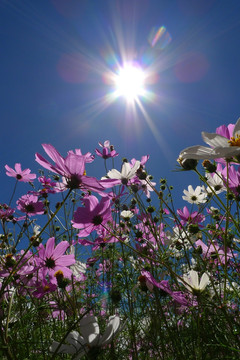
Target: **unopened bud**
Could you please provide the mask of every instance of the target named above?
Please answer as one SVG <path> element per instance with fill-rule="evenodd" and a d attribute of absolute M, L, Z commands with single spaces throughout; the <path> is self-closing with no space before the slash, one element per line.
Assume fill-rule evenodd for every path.
<path fill-rule="evenodd" d="M 202 164 L 205 169 L 210 173 L 214 173 L 215 172 L 217 168 L 215 164 L 212 163 L 208 160 L 204 160 Z"/>
<path fill-rule="evenodd" d="M 178 160 L 177 160 L 184 170 L 192 170 L 196 169 L 198 162 L 198 160 L 194 159 L 186 159 L 178 158 Z"/>

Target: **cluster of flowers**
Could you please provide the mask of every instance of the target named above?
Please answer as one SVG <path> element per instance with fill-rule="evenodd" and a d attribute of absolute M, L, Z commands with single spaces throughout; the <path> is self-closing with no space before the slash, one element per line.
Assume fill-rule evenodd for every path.
<path fill-rule="evenodd" d="M 0 252 L 0 331 L 4 346 L 1 354 L 9 359 L 44 355 L 53 358 L 59 354 L 67 354 L 76 360 L 81 358 L 163 359 L 188 358 L 193 350 L 197 359 L 210 359 L 216 352 L 217 346 L 221 346 L 220 360 L 231 350 L 233 354 L 240 352 L 240 323 L 236 314 L 239 309 L 239 238 L 240 234 L 239 219 L 240 179 L 239 157 L 240 153 L 240 119 L 235 125 L 219 126 L 215 134 L 203 133 L 203 139 L 211 147 L 196 146 L 185 149 L 180 154 L 178 160 L 183 170 L 193 170 L 198 174 L 202 183 L 194 189 L 190 184 L 181 198 L 189 204 L 175 211 L 173 205 L 172 190 L 163 178 L 158 185 L 148 173 L 145 166 L 150 156 L 142 156 L 141 160 L 123 160 L 121 170 L 112 169 L 99 179 L 87 175 L 87 168 L 96 158 L 89 152 L 83 155 L 80 149 L 70 150 L 65 158 L 51 145 L 43 143 L 43 149 L 53 162 L 36 153 L 36 161 L 48 172 L 38 177 L 28 169 L 22 170 L 21 164 L 17 163 L 14 169 L 6 165 L 6 174 L 16 179 L 16 184 L 22 182 L 31 183 L 31 190 L 17 199 L 15 209 L 11 204 L 16 188 L 9 204 L 0 204 L 0 219 L 2 228 Z M 119 155 L 109 141 L 105 141 L 95 152 L 107 164 L 108 159 L 113 159 Z M 31 340 L 27 337 L 23 340 L 18 336 L 20 326 L 23 334 L 34 334 Z M 200 174 L 197 169 L 198 160 L 203 160 L 204 175 Z M 176 335 L 181 333 L 188 338 L 189 346 Z M 28 321 L 31 314 L 42 321 Z M 52 198 L 57 199 L 54 211 L 51 206 Z M 223 336 L 218 332 L 223 326 L 226 330 Z M 200 343 L 206 341 L 206 347 L 200 350 Z M 101 327 L 105 327 L 105 332 L 100 336 Z"/>

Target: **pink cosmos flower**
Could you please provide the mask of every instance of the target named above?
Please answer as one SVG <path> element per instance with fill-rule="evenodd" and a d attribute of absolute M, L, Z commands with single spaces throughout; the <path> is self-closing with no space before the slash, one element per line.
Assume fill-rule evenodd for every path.
<path fill-rule="evenodd" d="M 38 299 L 44 297 L 45 295 L 55 291 L 57 289 L 57 285 L 47 281 L 46 279 L 42 279 L 42 281 L 37 281 L 35 284 L 35 289 L 32 293 L 33 296 Z"/>
<path fill-rule="evenodd" d="M 222 175 L 226 183 L 236 196 L 239 196 L 240 194 L 240 169 L 238 169 L 236 170 L 234 166 L 229 166 L 227 170 L 227 167 L 222 171 Z"/>
<path fill-rule="evenodd" d="M 36 174 L 30 174 L 31 170 L 29 169 L 22 170 L 21 168 L 21 164 L 20 163 L 16 163 L 15 166 L 15 170 L 11 168 L 7 165 L 5 165 L 6 173 L 7 176 L 14 177 L 19 181 L 24 182 L 30 182 L 36 178 Z"/>
<path fill-rule="evenodd" d="M 212 260 L 213 261 L 220 264 L 225 264 L 225 260 L 229 261 L 231 259 L 238 254 L 233 254 L 232 249 L 231 251 L 228 247 L 226 256 L 225 258 L 225 253 L 224 249 L 220 247 L 217 243 L 210 243 L 207 245 L 201 240 L 197 240 L 194 245 L 195 245 L 196 248 L 201 247 L 202 251 L 203 258 L 207 258 Z"/>
<path fill-rule="evenodd" d="M 171 295 L 172 293 L 172 291 L 167 280 L 163 280 L 159 282 L 157 282 L 150 272 L 145 270 L 142 270 L 141 272 L 141 276 L 145 279 L 147 287 L 150 289 L 151 288 L 150 285 L 151 284 L 153 290 L 153 286 L 155 286 L 163 291 L 167 294 Z"/>
<path fill-rule="evenodd" d="M 112 243 L 120 241 L 115 237 L 108 233 L 108 231 L 104 228 L 100 228 L 98 231 L 99 236 L 93 241 L 91 241 L 87 239 L 81 239 L 81 237 L 78 241 L 78 243 L 84 246 L 89 246 L 89 245 L 93 246 L 92 249 L 94 251 L 100 248 L 100 247 L 104 248 L 105 245 L 109 243 Z"/>
<path fill-rule="evenodd" d="M 154 286 L 155 286 L 167 294 L 171 296 L 174 301 L 183 306 L 187 306 L 189 305 L 189 301 L 184 294 L 180 291 L 172 291 L 167 280 L 163 280 L 159 282 L 157 282 L 150 272 L 146 271 L 147 270 L 142 270 L 141 273 L 144 278 L 145 276 L 146 281 Z M 195 303 L 196 302 L 192 303 L 195 304 Z"/>
<path fill-rule="evenodd" d="M 229 124 L 228 126 L 224 125 L 219 126 L 216 130 L 216 134 L 218 134 L 230 140 L 233 135 L 235 124 Z"/>
<path fill-rule="evenodd" d="M 68 255 L 64 255 L 65 251 L 68 249 L 69 245 L 68 241 L 61 241 L 55 248 L 55 237 L 49 238 L 46 244 L 46 247 L 42 244 L 39 245 L 38 250 L 38 257 L 37 262 L 40 267 L 39 274 L 43 280 L 48 274 L 49 280 L 53 283 L 57 283 L 56 277 L 54 276 L 58 270 L 62 271 L 64 277 L 71 278 L 72 270 L 68 267 L 75 263 L 75 258 L 73 254 Z"/>
<path fill-rule="evenodd" d="M 68 151 L 68 155 L 70 154 L 74 154 L 78 155 L 83 156 L 85 157 L 85 161 L 86 163 L 90 163 L 94 161 L 95 156 L 93 155 L 89 152 L 85 153 L 87 154 L 82 154 L 81 149 L 75 149 L 75 153 L 73 150 Z"/>
<path fill-rule="evenodd" d="M 103 191 L 105 188 L 98 182 L 96 178 L 85 176 L 85 163 L 93 161 L 89 153 L 82 155 L 80 149 L 74 150 L 77 152 L 69 151 L 67 157 L 63 158 L 60 154 L 52 145 L 48 144 L 44 144 L 42 145 L 47 155 L 56 163 L 53 165 L 39 154 L 37 153 L 35 154 L 35 158 L 38 163 L 45 168 L 53 172 L 63 176 L 63 189 L 69 188 L 70 189 L 76 189 L 80 188 L 83 190 Z"/>
<path fill-rule="evenodd" d="M 40 176 L 42 177 L 38 177 L 38 181 L 40 182 L 43 187 L 40 191 L 39 189 L 39 194 L 44 196 L 45 195 L 49 193 L 53 194 L 54 193 L 59 192 L 59 189 L 57 187 L 57 183 L 52 181 L 51 178 L 48 178 L 44 176 Z"/>
<path fill-rule="evenodd" d="M 111 212 L 110 201 L 108 197 L 103 197 L 99 203 L 98 199 L 92 195 L 84 198 L 83 201 L 85 207 L 80 207 L 75 211 L 72 222 L 74 228 L 80 229 L 78 236 L 81 237 L 85 237 L 89 235 L 93 231 L 99 229 L 101 225 L 105 225 L 111 218 Z"/>
<path fill-rule="evenodd" d="M 29 216 L 38 215 L 36 214 L 40 215 L 44 213 L 44 204 L 40 201 L 38 201 L 38 197 L 34 195 L 28 194 L 24 195 L 17 201 L 17 208 L 21 211 L 25 213 Z"/>
<path fill-rule="evenodd" d="M 111 145 L 109 140 L 106 140 L 103 144 L 99 142 L 98 145 L 102 147 L 102 151 L 95 149 L 96 154 L 104 159 L 112 158 L 118 156 L 119 154 L 115 151 L 113 146 Z"/>
<path fill-rule="evenodd" d="M 141 157 L 140 163 L 144 168 L 146 163 L 149 159 L 149 155 L 145 155 Z M 132 158 L 130 163 L 133 167 L 134 166 L 137 160 L 134 158 Z"/>
<path fill-rule="evenodd" d="M 185 205 L 184 208 L 182 210 L 180 209 L 177 210 L 177 212 L 181 220 L 181 224 L 184 225 L 188 223 L 193 224 L 198 224 L 204 221 L 205 220 L 205 216 L 197 211 L 190 213 L 187 207 Z"/>

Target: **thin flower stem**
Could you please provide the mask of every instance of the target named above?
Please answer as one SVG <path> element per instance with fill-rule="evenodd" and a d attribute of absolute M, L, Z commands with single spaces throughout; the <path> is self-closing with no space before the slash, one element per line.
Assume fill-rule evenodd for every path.
<path fill-rule="evenodd" d="M 227 260 L 227 240 L 229 221 L 229 213 L 231 212 L 227 211 L 225 228 L 224 241 L 224 256 L 225 260 L 224 269 L 224 304 L 226 300 L 227 279 L 228 277 Z M 229 163 L 227 160 L 227 206 L 227 210 L 229 209 Z"/>
<path fill-rule="evenodd" d="M 15 194 L 18 182 L 17 178 L 15 184 L 12 195 L 9 202 L 9 208 L 10 206 L 12 201 Z"/>

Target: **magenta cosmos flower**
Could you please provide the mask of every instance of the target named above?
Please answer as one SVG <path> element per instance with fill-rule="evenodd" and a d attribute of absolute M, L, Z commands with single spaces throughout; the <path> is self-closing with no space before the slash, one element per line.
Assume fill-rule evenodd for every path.
<path fill-rule="evenodd" d="M 109 221 L 111 220 L 111 212 L 110 201 L 108 197 L 103 197 L 99 203 L 98 199 L 95 196 L 91 195 L 84 198 L 83 201 L 85 207 L 80 207 L 75 211 L 72 222 L 74 228 L 80 229 L 78 236 L 86 237 L 93 231 L 99 229 L 101 225 L 105 225 Z"/>
<path fill-rule="evenodd" d="M 55 163 L 54 165 L 41 156 L 40 154 L 36 153 L 35 156 L 36 161 L 42 166 L 47 169 L 62 176 L 63 176 L 63 184 L 64 188 L 75 189 L 79 188 L 83 190 L 103 191 L 105 188 L 98 182 L 96 178 L 85 176 L 85 164 L 94 160 L 88 153 L 86 155 L 82 155 L 80 149 L 75 150 L 75 154 L 73 151 L 69 151 L 67 157 L 63 158 L 60 154 L 52 145 L 48 144 L 42 144 L 43 148 L 47 154 Z"/>
<path fill-rule="evenodd" d="M 39 274 L 44 279 L 48 275 L 51 282 L 56 283 L 57 281 L 55 276 L 56 272 L 61 271 L 66 278 L 71 278 L 72 270 L 68 267 L 75 263 L 75 259 L 73 254 L 68 255 L 64 255 L 65 251 L 68 249 L 69 245 L 68 241 L 61 241 L 55 248 L 55 238 L 53 237 L 48 239 L 45 248 L 42 243 L 38 246 L 38 257 L 37 262 L 40 267 Z"/>
<path fill-rule="evenodd" d="M 25 213 L 27 213 L 28 216 L 36 215 L 40 215 L 44 213 L 44 204 L 40 201 L 38 201 L 38 197 L 34 195 L 28 194 L 24 195 L 17 201 L 17 208 L 21 211 Z"/>
<path fill-rule="evenodd" d="M 16 163 L 15 166 L 15 170 L 11 168 L 7 165 L 5 165 L 6 173 L 7 176 L 14 177 L 19 181 L 26 182 L 30 182 L 36 178 L 36 174 L 30 174 L 31 170 L 29 169 L 22 170 L 21 168 L 21 164 L 20 163 Z"/>
<path fill-rule="evenodd" d="M 100 143 L 100 142 L 98 143 L 101 148 L 102 146 L 102 151 L 98 150 L 100 149 L 95 149 L 96 154 L 104 159 L 112 158 L 117 156 L 119 155 L 114 149 L 113 145 L 110 145 L 110 141 L 108 140 L 107 140 L 103 143 L 105 144 Z"/>
<path fill-rule="evenodd" d="M 178 214 L 181 220 L 181 224 L 184 225 L 188 223 L 193 224 L 198 224 L 204 221 L 205 220 L 205 216 L 197 211 L 190 213 L 187 207 L 185 205 L 184 208 L 182 210 L 180 209 L 177 210 L 177 214 Z"/>
<path fill-rule="evenodd" d="M 238 167 L 236 170 L 234 166 L 230 166 L 227 168 L 226 166 L 225 168 L 222 172 L 222 175 L 224 179 L 225 185 L 226 183 L 232 192 L 237 196 L 239 196 L 240 192 L 240 170 Z"/>

